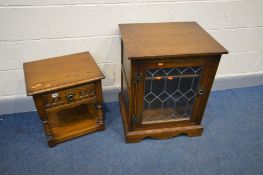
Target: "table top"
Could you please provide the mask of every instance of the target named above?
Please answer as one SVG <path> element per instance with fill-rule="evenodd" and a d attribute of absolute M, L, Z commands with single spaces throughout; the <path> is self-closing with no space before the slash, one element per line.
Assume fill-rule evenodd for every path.
<path fill-rule="evenodd" d="M 36 61 L 28 62 L 23 64 L 26 86 L 27 95 L 34 95 L 49 92 L 55 90 L 61 89 L 97 80 L 105 78 L 103 74 L 93 59 L 91 55 L 87 52 L 52 58 Z"/>
<path fill-rule="evenodd" d="M 175 56 L 212 55 L 225 54 L 229 52 L 221 45 L 200 26 L 195 22 L 167 22 L 165 23 L 145 23 L 123 24 L 119 24 L 120 31 L 123 42 L 124 48 L 126 49 L 128 58 L 133 59 L 150 58 L 162 56 Z"/>

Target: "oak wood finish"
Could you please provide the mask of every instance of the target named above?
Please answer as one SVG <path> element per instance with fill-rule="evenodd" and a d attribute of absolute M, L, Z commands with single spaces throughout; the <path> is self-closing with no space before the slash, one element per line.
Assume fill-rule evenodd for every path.
<path fill-rule="evenodd" d="M 162 56 L 169 57 L 173 57 L 205 55 L 209 55 L 222 54 L 227 53 L 227 50 L 222 46 L 214 39 L 203 29 L 195 22 L 170 22 L 166 23 L 149 23 L 127 24 L 121 24 L 119 25 L 124 46 L 126 48 L 128 59 L 150 59 L 154 57 Z"/>
<path fill-rule="evenodd" d="M 23 64 L 26 83 L 26 90 L 28 95 L 34 95 L 60 89 L 62 89 L 73 86 L 77 84 L 82 84 L 97 80 L 103 79 L 104 76 L 88 52 L 84 52 L 82 53 L 74 54 L 70 55 L 36 61 L 31 62 Z"/>
<path fill-rule="evenodd" d="M 48 140 L 49 147 L 52 147 L 59 143 L 96 131 L 105 129 L 102 107 L 103 100 L 101 82 L 104 76 L 89 53 L 87 52 L 64 56 L 32 62 L 24 63 L 24 69 L 27 93 L 28 96 L 32 95 L 40 118 L 43 122 L 44 130 Z"/>
<path fill-rule="evenodd" d="M 162 139 L 170 138 L 181 134 L 185 134 L 189 136 L 201 136 L 203 129 L 201 125 L 202 118 L 209 95 L 214 79 L 220 59 L 222 54 L 228 53 L 226 49 L 215 40 L 203 29 L 196 22 L 172 22 L 168 23 L 119 24 L 122 41 L 122 76 L 121 91 L 119 95 L 120 107 L 126 141 L 128 143 L 138 142 L 146 137 Z M 190 118 L 184 118 L 173 120 L 165 120 L 161 118 L 156 122 L 142 121 L 143 101 L 145 85 L 144 81 L 146 80 L 145 73 L 147 69 L 154 68 L 166 68 L 191 67 L 197 66 L 202 68 L 202 72 L 199 79 L 198 88 L 205 87 L 205 92 L 201 95 L 196 95 L 193 104 L 192 114 Z M 132 116 L 137 116 L 135 124 L 131 121 L 135 118 Z M 140 80 L 136 81 L 136 75 L 140 75 Z M 154 113 L 154 110 L 149 112 Z"/>

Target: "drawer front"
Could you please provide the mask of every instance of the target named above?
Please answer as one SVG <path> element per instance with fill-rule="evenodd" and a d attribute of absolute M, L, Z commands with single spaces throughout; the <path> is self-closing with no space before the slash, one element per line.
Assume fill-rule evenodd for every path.
<path fill-rule="evenodd" d="M 83 100 L 85 99 L 89 99 L 93 102 L 96 97 L 95 84 L 91 83 L 92 84 L 88 84 L 80 86 L 54 92 L 43 95 L 42 94 L 42 99 L 43 99 L 47 108 L 62 105 L 69 103 L 70 103 Z"/>

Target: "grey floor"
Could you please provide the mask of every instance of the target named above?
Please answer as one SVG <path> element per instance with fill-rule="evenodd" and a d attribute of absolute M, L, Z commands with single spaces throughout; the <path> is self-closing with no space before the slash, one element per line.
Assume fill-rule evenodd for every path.
<path fill-rule="evenodd" d="M 107 103 L 105 107 L 107 131 L 90 134 L 83 137 L 66 142 L 51 149 L 47 147 L 46 141 L 40 121 L 36 112 L 21 113 L 10 115 L 6 115 L 0 116 L 0 175 L 25 174 L 43 175 L 45 174 L 82 175 L 86 174 L 94 175 L 98 174 L 131 175 L 135 174 L 146 175 L 217 175 L 225 174 L 230 175 L 242 174 L 247 175 L 263 175 L 263 170 L 263 86 L 213 92 L 210 97 L 204 117 L 203 124 L 205 128 L 203 136 L 190 138 L 191 137 L 181 136 L 166 140 L 160 140 L 148 139 L 136 144 L 125 144 L 118 103 Z"/>

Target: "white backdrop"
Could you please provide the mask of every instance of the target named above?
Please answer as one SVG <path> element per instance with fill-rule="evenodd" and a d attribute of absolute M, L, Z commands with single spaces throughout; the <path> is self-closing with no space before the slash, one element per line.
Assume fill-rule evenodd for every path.
<path fill-rule="evenodd" d="M 33 110 L 34 106 L 31 98 L 26 98 L 25 92 L 24 77 L 22 67 L 23 62 L 63 55 L 89 50 L 104 73 L 106 78 L 103 82 L 103 87 L 105 90 L 105 101 L 109 101 L 116 100 L 118 90 L 120 83 L 120 38 L 118 28 L 118 23 L 147 22 L 184 21 L 196 21 L 223 45 L 231 54 L 223 56 L 219 68 L 214 86 L 214 90 L 249 86 L 263 84 L 263 0 L 96 0 L 8 0 L 0 0 L 0 110 L 0 114 Z"/>

